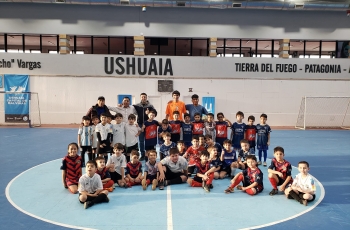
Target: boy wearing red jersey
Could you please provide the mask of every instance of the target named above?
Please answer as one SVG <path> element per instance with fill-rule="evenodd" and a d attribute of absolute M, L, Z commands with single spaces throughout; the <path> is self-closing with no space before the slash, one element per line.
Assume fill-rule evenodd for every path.
<path fill-rule="evenodd" d="M 183 157 L 188 159 L 188 176 L 192 176 L 190 175 L 194 173 L 195 166 L 197 162 L 200 162 L 200 157 L 201 151 L 205 150 L 205 148 L 201 146 L 199 146 L 199 140 L 198 136 L 193 136 L 192 139 L 192 146 L 191 146 L 187 149 L 185 155 L 184 153 Z"/>

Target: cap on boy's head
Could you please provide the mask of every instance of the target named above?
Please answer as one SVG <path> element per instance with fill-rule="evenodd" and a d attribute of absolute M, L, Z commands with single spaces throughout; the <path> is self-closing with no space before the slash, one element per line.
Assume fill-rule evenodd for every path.
<path fill-rule="evenodd" d="M 190 97 L 193 99 L 198 99 L 200 97 L 196 94 L 194 94 Z"/>
<path fill-rule="evenodd" d="M 89 116 L 83 116 L 82 120 L 86 120 L 90 121 L 91 120 Z"/>
<path fill-rule="evenodd" d="M 179 154 L 179 150 L 176 148 L 170 148 L 169 153 L 169 155 L 172 155 Z"/>
<path fill-rule="evenodd" d="M 105 101 L 105 98 L 103 96 L 99 96 L 98 99 L 98 100 L 102 100 Z"/>
<path fill-rule="evenodd" d="M 180 96 L 180 92 L 176 90 L 174 91 L 173 91 L 172 95 L 176 95 Z"/>

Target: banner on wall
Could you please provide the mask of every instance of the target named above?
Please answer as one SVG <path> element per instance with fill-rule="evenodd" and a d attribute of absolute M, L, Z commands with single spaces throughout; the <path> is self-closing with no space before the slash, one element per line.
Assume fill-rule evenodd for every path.
<path fill-rule="evenodd" d="M 213 113 L 215 116 L 215 97 L 202 97 L 203 106 L 205 107 L 208 112 L 209 113 Z"/>
<path fill-rule="evenodd" d="M 29 121 L 29 99 L 30 94 L 22 94 L 22 92 L 29 92 L 29 75 L 12 75 L 8 74 L 4 76 L 4 80 L 5 92 L 9 92 L 12 94 L 5 94 L 5 101 L 4 99 L 5 107 L 5 122 L 28 123 Z"/>
<path fill-rule="evenodd" d="M 130 105 L 132 105 L 132 95 L 128 95 L 120 94 L 118 96 L 118 104 L 121 104 L 124 98 L 127 97 L 128 97 L 130 101 Z"/>

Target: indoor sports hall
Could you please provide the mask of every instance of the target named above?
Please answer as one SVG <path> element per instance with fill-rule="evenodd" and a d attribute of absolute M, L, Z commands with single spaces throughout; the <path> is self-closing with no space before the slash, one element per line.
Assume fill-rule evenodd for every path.
<path fill-rule="evenodd" d="M 55 0 L 21 1 L 0 0 L 0 150 L 3 168 L 0 178 L 0 229 L 158 229 L 162 230 L 207 229 L 348 229 L 350 225 L 350 61 L 350 1 L 276 0 L 215 1 L 203 0 L 186 1 L 96 0 Z M 173 103 L 175 91 L 189 112 L 200 112 L 195 109 L 204 107 L 203 118 L 207 119 L 206 113 L 213 113 L 216 122 L 219 112 L 226 121 L 236 122 L 238 110 L 244 113 L 243 122 L 247 124 L 249 115 L 255 117 L 255 125 L 261 123 L 261 114 L 266 114 L 271 131 L 266 163 L 258 166 L 263 174 L 264 190 L 253 197 L 237 189 L 229 195 L 224 192 L 230 184 L 230 177 L 213 181 L 210 193 L 199 187 L 191 187 L 186 183 L 165 186 L 164 190 L 143 190 L 141 184 L 126 188 L 117 186 L 108 194 L 109 202 L 95 205 L 87 209 L 78 201 L 78 194 L 71 194 L 62 184 L 62 160 L 67 154 L 67 144 L 78 141 L 78 131 L 83 118 L 102 98 L 109 111 L 121 109 L 126 119 L 132 109 L 142 102 L 142 92 L 157 112 L 155 119 L 160 122 L 168 116 L 168 106 Z M 281 145 L 285 151 L 285 159 L 291 163 L 293 179 L 298 173 L 298 162 L 307 161 L 316 186 L 315 200 L 304 205 L 285 196 L 281 191 L 273 196 L 269 194 L 273 188 L 268 177 L 268 167 L 274 157 L 273 148 Z M 198 105 L 193 101 L 194 95 L 198 96 Z M 138 126 L 145 124 L 137 120 Z M 228 127 L 228 138 L 232 131 Z"/>

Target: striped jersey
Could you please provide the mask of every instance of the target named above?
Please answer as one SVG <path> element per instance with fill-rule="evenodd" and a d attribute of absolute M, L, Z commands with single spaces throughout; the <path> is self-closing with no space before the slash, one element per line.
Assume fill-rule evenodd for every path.
<path fill-rule="evenodd" d="M 71 157 L 67 155 L 67 156 L 64 157 L 62 161 L 62 165 L 60 169 L 66 171 L 66 179 L 75 184 L 78 184 L 79 178 L 81 174 L 81 165 L 82 167 L 81 157 L 77 155 L 75 157 Z"/>
<path fill-rule="evenodd" d="M 92 137 L 93 133 L 92 126 L 81 126 L 78 131 L 78 135 L 80 135 L 81 146 L 91 146 L 92 144 Z"/>

